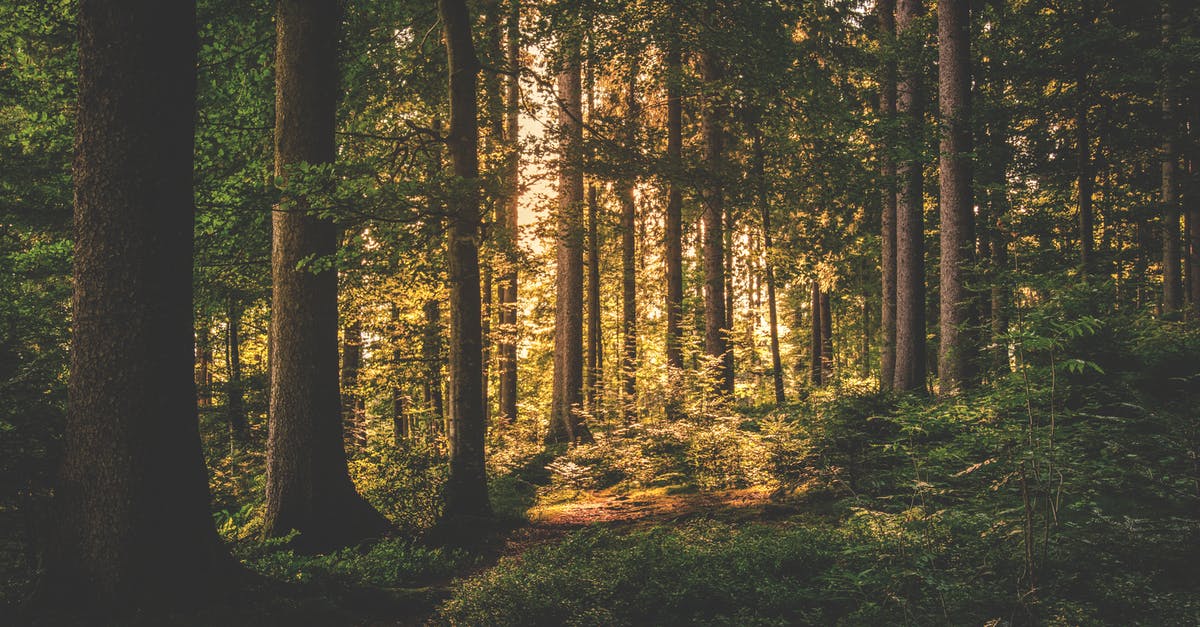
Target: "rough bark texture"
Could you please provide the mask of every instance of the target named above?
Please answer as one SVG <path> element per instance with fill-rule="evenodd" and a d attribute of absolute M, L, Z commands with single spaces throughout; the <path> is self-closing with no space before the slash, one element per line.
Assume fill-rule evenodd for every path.
<path fill-rule="evenodd" d="M 941 132 L 939 163 L 940 208 L 940 300 L 938 370 L 940 394 L 952 394 L 972 382 L 976 356 L 973 313 L 974 296 L 967 289 L 967 274 L 974 261 L 975 238 L 972 187 L 972 166 L 969 154 L 972 149 L 969 100 L 971 79 L 969 35 L 969 0 L 938 0 L 939 101 Z"/>
<path fill-rule="evenodd" d="M 763 264 L 766 281 L 771 361 L 771 372 L 775 402 L 780 405 L 785 401 L 784 384 L 779 341 L 776 290 L 774 266 L 771 256 L 772 249 L 771 210 L 767 190 L 767 180 L 765 174 L 765 153 L 761 129 L 755 124 L 753 142 L 755 176 L 758 187 L 758 201 L 760 205 L 763 241 L 764 260 Z"/>
<path fill-rule="evenodd" d="M 729 395 L 734 391 L 733 356 L 729 347 L 728 336 L 725 288 L 724 217 L 724 192 L 721 179 L 724 173 L 724 136 L 725 107 L 717 87 L 723 76 L 720 59 L 716 51 L 709 47 L 702 52 L 700 62 L 702 79 L 706 85 L 706 95 L 701 118 L 701 131 L 703 142 L 703 160 L 706 173 L 703 185 L 703 225 L 705 352 L 709 359 L 716 362 L 713 380 L 715 391 Z"/>
<path fill-rule="evenodd" d="M 879 103 L 880 115 L 886 125 L 887 131 L 880 150 L 880 171 L 882 192 L 881 223 L 881 272 L 882 276 L 881 345 L 881 363 L 880 386 L 885 389 L 891 389 L 895 374 L 896 328 L 896 215 L 897 208 L 896 169 L 892 156 L 893 147 L 889 140 L 894 134 L 890 132 L 890 125 L 896 115 L 896 76 L 895 63 L 888 57 L 881 69 Z M 886 45 L 892 45 L 895 37 L 895 0 L 879 0 L 877 7 L 880 31 L 879 38 Z"/>
<path fill-rule="evenodd" d="M 70 379 L 63 462 L 55 491 L 55 512 L 42 589 L 49 599 L 66 607 L 94 606 L 127 611 L 135 607 L 197 604 L 220 587 L 232 563 L 213 528 L 205 468 L 198 431 L 193 359 L 192 258 L 192 155 L 194 134 L 196 33 L 194 2 L 129 2 L 121 4 L 82 0 L 79 4 L 79 95 L 74 168 L 74 281 Z"/>
<path fill-rule="evenodd" d="M 502 225 L 502 250 L 506 258 L 505 271 L 501 277 L 498 297 L 500 309 L 499 315 L 500 339 L 498 344 L 499 368 L 499 412 L 502 419 L 510 423 L 517 420 L 518 382 L 517 374 L 518 310 L 518 256 L 520 189 L 519 115 L 520 95 L 519 77 L 515 72 L 519 68 L 521 47 L 519 21 L 520 2 L 513 0 L 507 20 L 506 49 L 506 64 L 512 73 L 506 81 L 505 116 L 505 148 L 508 152 L 505 177 L 506 204 L 503 219 L 497 222 Z"/>
<path fill-rule="evenodd" d="M 1164 68 L 1161 107 L 1162 114 L 1161 181 L 1162 220 L 1161 227 L 1162 249 L 1163 299 L 1162 305 L 1164 315 L 1179 311 L 1183 305 L 1181 276 L 1180 211 L 1178 188 L 1178 152 L 1176 141 L 1178 126 L 1175 116 L 1175 94 L 1174 81 L 1168 62 Z M 1173 22 L 1171 10 L 1171 0 L 1164 0 L 1162 19 L 1162 46 L 1165 54 L 1173 44 Z"/>
<path fill-rule="evenodd" d="M 450 328 L 449 371 L 450 375 L 448 436 L 450 447 L 450 470 L 444 492 L 443 522 L 459 523 L 465 519 L 489 516 L 491 512 L 488 496 L 484 446 L 487 427 L 484 366 L 480 267 L 477 247 L 480 234 L 480 203 L 478 154 L 477 79 L 479 69 L 471 34 L 471 17 L 465 0 L 438 0 L 448 58 L 450 119 L 447 145 L 455 178 L 455 188 L 448 197 L 449 239 L 448 261 Z"/>
<path fill-rule="evenodd" d="M 915 45 L 901 59 L 897 112 L 901 119 L 908 156 L 898 166 L 898 186 L 896 248 L 897 297 L 896 312 L 896 361 L 893 387 L 905 391 L 923 391 L 925 387 L 926 367 L 925 344 L 925 295 L 924 280 L 922 166 L 918 157 L 923 125 L 921 71 Z M 902 39 L 922 11 L 921 0 L 899 0 L 897 14 L 897 33 Z"/>
<path fill-rule="evenodd" d="M 637 405 L 636 376 L 638 359 L 637 346 L 636 255 L 636 205 L 634 196 L 635 178 L 630 174 L 625 174 L 618 183 L 621 212 L 620 224 L 622 239 L 622 302 L 623 306 L 622 327 L 623 350 L 621 367 L 622 377 L 622 409 L 625 421 L 630 424 L 636 417 Z M 636 61 L 630 69 L 626 94 L 625 147 L 631 154 L 636 150 L 636 133 L 639 110 L 636 87 L 637 66 Z"/>
<path fill-rule="evenodd" d="M 583 237 L 582 202 L 583 198 L 581 82 L 578 42 L 566 45 L 564 66 L 557 79 L 558 97 L 560 104 L 561 152 L 559 169 L 555 333 L 552 411 L 547 441 L 571 443 L 590 440 L 590 434 L 580 419 L 580 406 L 583 381 L 583 328 Z"/>
<path fill-rule="evenodd" d="M 316 271 L 301 264 L 308 258 L 328 259 L 336 253 L 337 231 L 332 221 L 311 214 L 303 196 L 286 197 L 273 215 L 270 406 L 267 458 L 265 533 L 276 538 L 298 530 L 297 546 L 309 550 L 323 550 L 377 536 L 389 530 L 389 523 L 357 494 L 349 477 L 343 445 L 338 370 L 337 276 L 333 268 Z M 292 167 L 300 163 L 321 164 L 333 162 L 336 97 L 338 92 L 337 37 L 340 14 L 337 0 L 281 0 L 277 1 L 275 160 L 275 174 L 286 179 Z"/>

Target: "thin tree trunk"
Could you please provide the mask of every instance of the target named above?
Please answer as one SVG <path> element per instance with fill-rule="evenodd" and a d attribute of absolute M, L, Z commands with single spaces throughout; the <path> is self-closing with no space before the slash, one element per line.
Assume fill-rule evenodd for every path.
<path fill-rule="evenodd" d="M 365 445 L 365 426 L 363 422 L 363 403 L 358 393 L 358 380 L 362 357 L 362 325 L 355 319 L 348 321 L 342 331 L 342 359 L 341 378 L 343 431 L 346 448 L 353 450 Z"/>
<path fill-rule="evenodd" d="M 520 150 L 519 127 L 520 85 L 518 73 L 521 46 L 519 22 L 520 6 L 519 0 L 512 0 L 507 23 L 506 62 L 511 74 L 507 79 L 505 106 L 505 147 L 507 151 L 506 190 L 505 197 L 507 201 L 504 218 L 498 222 L 502 227 L 502 249 L 505 255 L 505 273 L 500 277 L 499 408 L 501 418 L 512 424 L 517 420 L 518 382 L 517 376 L 518 304 L 518 252 L 520 192 Z"/>
<path fill-rule="evenodd" d="M 822 291 L 819 298 L 820 310 L 820 329 L 821 339 L 820 356 L 822 376 L 822 383 L 827 384 L 833 382 L 834 363 L 831 308 L 829 295 L 827 291 Z"/>
<path fill-rule="evenodd" d="M 622 259 L 622 299 L 623 309 L 622 332 L 623 339 L 622 372 L 623 393 L 622 410 L 625 422 L 632 423 L 637 416 L 637 399 L 636 378 L 638 358 L 637 351 L 636 252 L 635 246 L 636 234 L 636 207 L 634 195 L 635 179 L 631 174 L 624 174 L 618 184 L 621 209 Z M 639 65 L 635 61 L 630 68 L 626 95 L 625 148 L 631 154 L 637 149 L 636 138 L 639 110 L 636 80 Z"/>
<path fill-rule="evenodd" d="M 1192 181 L 1192 192 L 1187 199 L 1187 231 L 1189 244 L 1187 257 L 1189 270 L 1188 275 L 1191 316 L 1193 320 L 1200 319 L 1200 184 L 1195 161 L 1190 161 L 1188 170 Z"/>
<path fill-rule="evenodd" d="M 1174 79 L 1169 59 L 1164 66 L 1161 103 L 1162 117 L 1162 131 L 1161 166 L 1162 176 L 1161 191 L 1162 213 L 1162 227 L 1163 314 L 1168 315 L 1180 310 L 1183 304 L 1181 282 L 1180 210 L 1178 192 L 1178 153 L 1176 142 L 1178 131 L 1175 115 L 1175 96 Z M 1170 0 L 1165 0 L 1163 4 L 1162 25 L 1162 49 L 1168 55 L 1173 43 L 1173 20 Z"/>
<path fill-rule="evenodd" d="M 772 251 L 771 208 L 768 198 L 765 171 L 765 154 L 761 129 L 755 124 L 753 131 L 755 172 L 758 188 L 758 201 L 760 205 L 763 234 L 764 266 L 766 280 L 773 390 L 776 404 L 781 404 L 785 402 L 784 384 L 779 342 L 776 288 Z"/>
<path fill-rule="evenodd" d="M 823 385 L 822 350 L 821 293 L 819 282 L 814 279 L 812 285 L 810 303 L 810 339 L 810 380 L 815 387 Z"/>
<path fill-rule="evenodd" d="M 471 16 L 465 0 L 439 0 L 439 10 L 443 25 L 448 60 L 450 123 L 446 142 L 454 174 L 460 187 L 449 195 L 448 213 L 450 217 L 448 262 L 450 326 L 449 372 L 450 376 L 448 436 L 450 447 L 450 470 L 444 490 L 445 502 L 442 517 L 444 523 L 461 524 L 464 519 L 490 516 L 484 446 L 487 427 L 486 385 L 480 271 L 477 244 L 480 228 L 480 199 L 478 158 L 477 79 L 479 68 L 471 35 Z"/>
<path fill-rule="evenodd" d="M 667 199 L 664 222 L 664 257 L 666 280 L 665 308 L 666 320 L 666 352 L 669 380 L 673 384 L 676 376 L 671 370 L 680 371 L 684 368 L 681 325 L 683 298 L 682 245 L 682 193 L 680 180 L 682 176 L 682 57 L 678 36 L 672 36 L 666 44 L 667 82 L 667 157 L 669 172 Z M 667 418 L 678 418 L 678 399 L 672 398 L 667 404 Z"/>
<path fill-rule="evenodd" d="M 565 64 L 558 78 L 558 97 L 560 102 L 561 154 L 559 178 L 557 245 L 555 335 L 552 411 L 547 441 L 572 443 L 591 440 L 590 433 L 580 418 L 583 381 L 582 329 L 583 323 L 583 236 L 582 203 L 583 199 L 581 81 L 578 41 L 564 41 Z"/>
<path fill-rule="evenodd" d="M 1078 88 L 1080 92 L 1075 124 L 1076 128 L 1077 172 L 1077 195 L 1080 235 L 1080 268 L 1085 277 L 1093 271 L 1094 223 L 1093 197 L 1094 193 L 1094 170 L 1092 162 L 1090 142 L 1090 126 L 1088 118 L 1088 109 L 1085 98 L 1083 85 L 1086 79 L 1081 79 Z"/>
<path fill-rule="evenodd" d="M 411 436 L 411 430 L 410 421 L 406 411 L 406 399 L 398 387 L 392 390 L 391 404 L 394 443 L 397 447 L 401 447 Z"/>
<path fill-rule="evenodd" d="M 939 161 L 940 205 L 940 298 L 938 370 L 940 394 L 952 394 L 973 382 L 976 356 L 973 313 L 975 299 L 966 287 L 968 270 L 973 265 L 975 242 L 970 153 L 972 149 L 970 122 L 970 13 L 968 0 L 938 0 L 939 104 L 942 131 Z"/>
<path fill-rule="evenodd" d="M 882 192 L 881 229 L 881 272 L 882 276 L 881 341 L 881 362 L 880 385 L 882 389 L 891 389 L 895 377 L 896 327 L 896 234 L 897 200 L 896 168 L 892 157 L 894 134 L 890 126 L 895 119 L 897 94 L 895 62 L 888 55 L 885 60 L 880 71 L 879 115 L 885 124 L 884 138 L 880 147 L 880 172 Z M 895 38 L 895 0 L 879 0 L 876 4 L 880 26 L 879 40 L 886 45 L 893 45 Z"/>
<path fill-rule="evenodd" d="M 704 273 L 705 277 L 704 309 L 705 313 L 705 351 L 709 359 L 716 362 L 716 370 L 712 373 L 715 392 L 731 395 L 734 389 L 733 356 L 729 346 L 729 334 L 725 292 L 724 213 L 724 192 L 721 179 L 724 173 L 724 157 L 723 152 L 725 107 L 718 85 L 723 77 L 720 57 L 710 45 L 701 54 L 701 77 L 705 84 L 706 93 L 701 122 L 704 149 L 705 179 L 703 186 Z"/>
<path fill-rule="evenodd" d="M 424 327 L 422 334 L 422 360 L 426 368 L 426 374 L 423 384 L 423 400 L 428 411 L 432 413 L 432 426 L 434 431 L 439 431 L 447 419 L 442 394 L 443 382 L 443 350 L 440 302 L 436 299 L 428 299 L 423 306 Z"/>
<path fill-rule="evenodd" d="M 924 286 L 922 164 L 918 157 L 908 156 L 898 167 L 899 189 L 897 207 L 896 235 L 897 297 L 896 315 L 897 341 L 894 387 L 899 390 L 923 392 L 925 388 L 926 368 L 925 341 L 925 290 Z M 920 56 L 915 49 L 902 57 L 897 111 L 904 129 L 904 140 L 911 154 L 918 154 L 923 127 L 921 69 L 918 64 Z M 897 34 L 903 39 L 911 39 L 910 27 L 923 11 L 920 0 L 899 0 L 897 14 Z"/>
<path fill-rule="evenodd" d="M 210 318 L 205 316 L 202 324 L 196 332 L 196 352 L 198 367 L 196 382 L 198 390 L 199 407 L 210 407 L 212 403 L 212 370 L 213 354 L 209 326 Z"/>
<path fill-rule="evenodd" d="M 242 379 L 240 349 L 241 308 L 234 298 L 230 298 L 228 306 L 228 322 L 227 341 L 229 376 L 227 391 L 227 414 L 230 433 L 236 441 L 244 443 L 249 439 L 248 421 L 244 404 L 244 391 Z"/>
<path fill-rule="evenodd" d="M 603 344 L 601 323 L 600 276 L 599 206 L 595 181 L 588 180 L 586 193 L 587 213 L 587 275 L 586 307 L 587 363 L 584 375 L 585 405 L 588 412 L 594 414 L 599 412 L 597 401 L 603 382 Z M 594 119 L 595 110 L 594 93 L 594 64 L 593 43 L 589 25 L 586 72 L 584 90 L 586 94 L 587 115 L 589 120 Z"/>
<path fill-rule="evenodd" d="M 71 359 L 63 461 L 54 494 L 54 515 L 41 594 L 59 607 L 92 607 L 123 611 L 146 606 L 199 606 L 227 582 L 233 563 L 216 534 L 211 517 L 207 479 L 198 428 L 193 346 L 192 243 L 194 209 L 192 192 L 196 61 L 195 2 L 133 3 L 119 9 L 104 1 L 79 1 L 79 83 L 73 180 L 75 196 Z"/>

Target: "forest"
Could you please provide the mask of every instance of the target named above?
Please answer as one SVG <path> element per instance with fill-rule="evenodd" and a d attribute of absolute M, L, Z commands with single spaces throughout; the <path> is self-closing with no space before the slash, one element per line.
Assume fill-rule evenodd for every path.
<path fill-rule="evenodd" d="M 1200 4 L 1185 0 L 3 0 L 0 4 L 0 625 L 1200 625 Z"/>

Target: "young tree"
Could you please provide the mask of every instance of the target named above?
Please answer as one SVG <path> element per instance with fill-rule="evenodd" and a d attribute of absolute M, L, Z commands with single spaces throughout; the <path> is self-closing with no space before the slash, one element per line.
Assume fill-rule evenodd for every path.
<path fill-rule="evenodd" d="M 1162 0 L 1162 51 L 1168 59 L 1163 68 L 1161 99 L 1162 123 L 1161 174 L 1161 194 L 1162 212 L 1161 222 L 1163 291 L 1163 314 L 1169 314 L 1180 310 L 1183 306 L 1181 272 L 1180 211 L 1178 192 L 1178 152 L 1176 141 L 1178 130 L 1175 113 L 1175 93 L 1174 78 L 1169 59 L 1174 39 L 1173 31 L 1172 0 Z"/>
<path fill-rule="evenodd" d="M 969 104 L 971 79 L 970 64 L 970 19 L 969 0 L 938 0 L 939 101 L 941 132 L 939 173 L 940 193 L 940 322 L 938 362 L 939 392 L 950 395 L 971 382 L 975 356 L 973 333 L 973 298 L 966 286 L 966 275 L 974 259 L 975 238 L 972 193 L 970 114 Z"/>
<path fill-rule="evenodd" d="M 823 382 L 822 351 L 823 345 L 822 336 L 821 309 L 821 291 L 819 282 L 814 278 L 811 289 L 810 302 L 810 381 L 815 386 L 821 386 Z"/>
<path fill-rule="evenodd" d="M 557 220 L 556 312 L 555 316 L 553 394 L 548 443 L 564 442 L 571 443 L 591 440 L 590 433 L 580 419 L 579 411 L 583 384 L 582 328 L 583 324 L 582 253 L 583 244 L 582 203 L 583 198 L 582 143 L 582 96 L 579 41 L 568 33 L 562 44 L 562 67 L 557 80 L 560 111 L 559 120 L 561 134 Z"/>
<path fill-rule="evenodd" d="M 723 78 L 722 63 L 714 42 L 710 42 L 700 54 L 701 78 L 705 85 L 705 96 L 701 118 L 705 179 L 702 184 L 703 211 L 702 220 L 703 229 L 705 350 L 707 356 L 717 364 L 713 381 L 716 392 L 729 395 L 734 391 L 733 354 L 729 347 L 729 330 L 727 326 L 724 236 L 724 191 L 721 179 L 724 174 L 724 128 L 726 107 L 719 89 Z M 707 16 L 710 21 L 713 17 L 711 10 Z"/>
<path fill-rule="evenodd" d="M 270 401 L 264 533 L 275 538 L 298 530 L 297 546 L 316 551 L 349 544 L 388 532 L 390 524 L 358 495 L 348 473 L 342 434 L 338 363 L 337 275 L 330 262 L 337 250 L 337 228 L 329 218 L 318 215 L 302 192 L 288 191 L 273 215 Z M 288 184 L 299 166 L 331 163 L 335 158 L 334 133 L 338 86 L 337 37 L 341 16 L 337 0 L 278 0 L 276 7 L 276 79 L 275 174 Z"/>
<path fill-rule="evenodd" d="M 905 156 L 899 165 L 897 175 L 899 186 L 897 208 L 896 251 L 897 295 L 896 314 L 897 340 L 894 388 L 903 391 L 923 391 L 925 387 L 926 368 L 925 359 L 925 295 L 924 282 L 922 165 L 920 161 L 920 139 L 923 128 L 923 95 L 920 44 L 912 31 L 914 23 L 923 11 L 921 0 L 899 0 L 896 19 L 897 35 L 904 40 L 904 52 L 901 56 L 897 111 L 904 131 Z"/>
<path fill-rule="evenodd" d="M 634 194 L 636 179 L 629 173 L 624 173 L 618 182 L 621 213 L 620 225 L 622 238 L 622 330 L 623 350 L 621 366 L 623 387 L 622 410 L 626 422 L 630 423 L 636 418 L 637 410 L 636 382 L 637 358 L 636 243 L 636 206 Z M 630 68 L 626 93 L 624 143 L 629 154 L 633 154 L 636 149 L 637 123 L 640 105 L 637 95 L 637 81 L 638 65 L 635 60 Z"/>
<path fill-rule="evenodd" d="M 449 232 L 450 334 L 449 368 L 450 374 L 450 419 L 447 424 L 450 447 L 450 472 L 445 488 L 444 521 L 458 522 L 470 518 L 491 516 L 488 497 L 484 445 L 486 433 L 485 381 L 483 373 L 483 347 L 480 274 L 477 244 L 480 226 L 477 101 L 477 77 L 479 69 L 471 34 L 471 17 L 465 0 L 439 0 L 438 6 L 443 25 L 448 60 L 450 119 L 447 145 L 455 177 L 453 190 L 448 197 Z"/>
<path fill-rule="evenodd" d="M 239 442 L 244 443 L 249 439 L 249 427 L 245 407 L 242 374 L 241 345 L 241 305 L 234 297 L 230 297 L 228 305 L 227 349 L 228 353 L 227 358 L 229 373 L 226 408 L 231 435 Z"/>
<path fill-rule="evenodd" d="M 78 115 L 76 126 L 73 315 L 64 456 L 55 494 L 56 513 L 42 590 L 66 607 L 93 605 L 111 609 L 196 604 L 221 587 L 234 566 L 214 529 L 197 422 L 192 323 L 193 169 L 197 37 L 194 2 L 131 2 L 118 9 L 106 1 L 82 0 L 78 4 L 79 62 Z"/>
<path fill-rule="evenodd" d="M 764 271 L 766 280 L 771 361 L 771 368 L 774 397 L 777 405 L 785 402 L 784 384 L 779 341 L 775 274 L 773 261 L 771 257 L 772 245 L 771 207 L 768 200 L 767 183 L 765 172 L 765 154 L 760 120 L 752 126 L 755 177 L 757 186 L 757 200 L 760 205 L 764 258 Z"/>

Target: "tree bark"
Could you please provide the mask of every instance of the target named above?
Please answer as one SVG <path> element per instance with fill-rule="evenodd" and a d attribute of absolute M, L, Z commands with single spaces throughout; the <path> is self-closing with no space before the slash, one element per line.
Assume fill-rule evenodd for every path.
<path fill-rule="evenodd" d="M 244 402 L 244 392 L 241 369 L 240 344 L 241 310 L 240 303 L 231 297 L 228 306 L 228 330 L 227 341 L 229 376 L 227 391 L 227 413 L 230 432 L 235 441 L 246 443 L 249 438 L 248 422 Z"/>
<path fill-rule="evenodd" d="M 623 347 L 622 362 L 622 411 L 626 424 L 633 423 L 637 414 L 637 400 L 636 377 L 638 359 L 637 348 L 636 251 L 636 205 L 634 196 L 635 178 L 627 173 L 618 181 L 621 210 L 622 260 L 622 301 L 623 307 L 622 330 Z M 630 69 L 626 94 L 625 148 L 631 155 L 637 150 L 636 135 L 639 112 L 636 85 L 638 66 L 635 60 Z"/>
<path fill-rule="evenodd" d="M 500 308 L 499 375 L 499 410 L 501 418 L 511 424 L 517 420 L 518 382 L 517 374 L 518 310 L 518 254 L 520 191 L 520 149 L 519 126 L 520 86 L 519 74 L 521 42 L 519 25 L 520 5 L 519 0 L 512 0 L 507 22 L 506 47 L 506 62 L 511 74 L 507 79 L 505 105 L 505 148 L 507 152 L 505 191 L 506 205 L 502 225 L 502 249 L 506 257 L 505 271 L 500 278 L 499 298 Z"/>
<path fill-rule="evenodd" d="M 63 458 L 55 491 L 55 506 L 42 590 L 48 601 L 63 607 L 91 606 L 108 610 L 199 605 L 224 586 L 234 565 L 215 532 L 209 507 L 209 493 L 198 428 L 193 345 L 192 255 L 194 207 L 192 193 L 197 38 L 194 2 L 132 2 L 118 7 L 106 2 L 81 0 L 78 7 L 79 79 L 74 176 L 75 204 L 71 358 Z"/>
<path fill-rule="evenodd" d="M 556 306 L 552 411 L 547 443 L 573 443 L 591 440 L 590 434 L 580 417 L 583 381 L 582 329 L 583 323 L 583 235 L 582 204 L 583 198 L 581 76 L 578 41 L 563 41 L 565 59 L 557 81 L 560 110 L 559 121 L 561 129 L 557 227 Z"/>
<path fill-rule="evenodd" d="M 270 413 L 267 459 L 265 534 L 275 538 L 297 530 L 296 547 L 317 551 L 350 544 L 388 532 L 391 525 L 357 494 L 348 472 L 342 436 L 338 367 L 337 277 L 334 268 L 308 268 L 306 259 L 331 260 L 337 251 L 337 229 L 332 221 L 315 214 L 302 194 L 291 193 L 273 214 Z M 338 86 L 337 45 L 340 11 L 336 0 L 277 0 L 275 174 L 286 181 L 296 164 L 330 164 L 335 158 L 334 134 Z"/>
<path fill-rule="evenodd" d="M 828 291 L 822 291 L 819 298 L 820 310 L 820 355 L 822 378 L 822 384 L 828 384 L 833 381 L 834 365 L 831 306 Z"/>
<path fill-rule="evenodd" d="M 924 392 L 926 373 L 925 338 L 925 293 L 924 282 L 922 164 L 919 159 L 923 121 L 922 71 L 918 64 L 920 56 L 915 48 L 902 56 L 897 109 L 904 131 L 904 139 L 909 155 L 898 166 L 899 190 L 897 204 L 896 260 L 897 264 L 897 297 L 896 316 L 897 340 L 894 388 L 903 391 Z M 923 11 L 920 0 L 899 0 L 897 14 L 897 32 L 899 37 L 911 39 L 910 28 Z"/>
<path fill-rule="evenodd" d="M 1163 314 L 1167 315 L 1179 311 L 1183 306 L 1181 277 L 1180 212 L 1178 189 L 1178 152 L 1176 141 L 1178 130 L 1175 114 L 1175 97 L 1174 77 L 1169 60 L 1164 64 L 1161 104 L 1162 117 L 1161 180 L 1162 226 Z M 1162 18 L 1162 46 L 1164 54 L 1169 56 L 1173 41 L 1173 19 L 1171 11 L 1171 0 L 1164 0 Z"/>
<path fill-rule="evenodd" d="M 477 243 L 480 236 L 480 201 L 478 156 L 477 79 L 479 68 L 471 35 L 471 16 L 465 0 L 439 0 L 439 10 L 443 24 L 448 59 L 450 120 L 447 144 L 457 188 L 449 196 L 449 282 L 450 336 L 449 365 L 450 379 L 448 436 L 450 447 L 450 470 L 445 489 L 444 522 L 460 523 L 466 519 L 490 516 L 484 448 L 487 428 L 486 381 L 484 374 L 480 272 Z"/>
<path fill-rule="evenodd" d="M 1200 319 L 1200 184 L 1195 161 L 1189 161 L 1189 172 L 1192 182 L 1192 192 L 1187 199 L 1187 230 L 1189 246 L 1187 255 L 1189 272 L 1188 274 L 1191 317 L 1195 320 Z"/>
<path fill-rule="evenodd" d="M 970 112 L 970 17 L 969 0 L 938 0 L 939 101 L 941 132 L 939 164 L 940 206 L 940 298 L 938 370 L 940 394 L 953 394 L 972 383 L 976 358 L 974 310 L 975 299 L 966 286 L 968 272 L 974 262 L 975 241 L 972 184 Z"/>
<path fill-rule="evenodd" d="M 442 372 L 443 352 L 440 313 L 440 302 L 436 299 L 428 299 L 423 306 L 424 327 L 422 334 L 422 360 L 426 368 L 426 374 L 422 387 L 425 406 L 432 414 L 432 431 L 439 432 L 446 419 L 443 397 L 443 379 Z"/>
<path fill-rule="evenodd" d="M 819 282 L 814 279 L 812 285 L 810 303 L 810 339 L 810 380 L 815 387 L 823 385 L 822 351 L 821 294 Z"/>
<path fill-rule="evenodd" d="M 1081 78 L 1078 84 L 1079 92 L 1075 124 L 1076 128 L 1077 172 L 1077 198 L 1079 218 L 1080 240 L 1080 270 L 1085 277 L 1093 271 L 1094 227 L 1094 169 L 1091 155 L 1089 118 L 1084 86 L 1087 78 Z"/>
<path fill-rule="evenodd" d="M 342 330 L 342 357 L 341 380 L 343 427 L 343 437 L 347 448 L 358 448 L 366 444 L 365 427 L 363 420 L 364 406 L 357 389 L 362 357 L 362 325 L 356 320 L 350 320 Z"/>
<path fill-rule="evenodd" d="M 765 174 L 765 151 L 760 127 L 756 124 L 754 128 L 753 144 L 755 173 L 758 189 L 758 201 L 760 205 L 763 237 L 764 259 L 764 270 L 766 279 L 769 329 L 773 389 L 775 401 L 777 405 L 785 402 L 784 384 L 779 342 L 776 288 L 772 251 L 771 209 L 767 191 L 767 182 Z"/>
<path fill-rule="evenodd" d="M 213 353 L 212 349 L 209 324 L 212 318 L 205 315 L 203 323 L 196 331 L 196 353 L 198 365 L 198 369 L 196 382 L 198 390 L 198 406 L 203 407 L 210 407 L 212 403 L 212 371 Z"/>
<path fill-rule="evenodd" d="M 666 280 L 665 308 L 666 320 L 666 352 L 669 380 L 675 382 L 675 375 L 672 371 L 682 371 L 684 367 L 681 324 L 683 300 L 682 245 L 682 165 L 682 54 L 677 32 L 666 44 L 667 84 L 667 160 L 669 177 L 664 223 L 664 257 Z M 678 399 L 673 398 L 667 403 L 667 418 L 678 418 Z"/>
<path fill-rule="evenodd" d="M 889 53 L 885 53 L 885 59 L 880 70 L 879 115 L 886 126 L 880 148 L 880 172 L 882 192 L 881 225 L 881 272 L 882 276 L 881 343 L 881 359 L 880 386 L 884 389 L 891 389 L 895 377 L 896 349 L 896 224 L 897 212 L 896 167 L 892 157 L 894 135 L 890 126 L 895 119 L 897 93 L 895 64 Z M 879 39 L 887 47 L 895 44 L 895 0 L 879 0 L 876 4 L 880 28 Z"/>
<path fill-rule="evenodd" d="M 721 180 L 724 170 L 724 121 L 726 108 L 718 86 L 723 77 L 721 61 L 716 51 L 710 45 L 700 54 L 701 78 L 705 84 L 706 92 L 701 119 L 705 179 L 702 185 L 703 197 L 703 246 L 705 289 L 704 295 L 705 341 L 705 353 L 716 365 L 712 378 L 715 391 L 724 395 L 732 394 L 734 387 L 732 350 L 729 349 L 725 290 L 724 215 L 724 192 Z"/>

